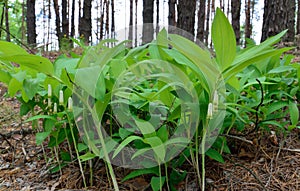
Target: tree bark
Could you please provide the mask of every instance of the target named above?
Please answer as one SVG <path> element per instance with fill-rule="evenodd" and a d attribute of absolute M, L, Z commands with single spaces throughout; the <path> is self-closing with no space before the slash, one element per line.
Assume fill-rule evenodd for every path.
<path fill-rule="evenodd" d="M 36 25 L 35 8 L 35 0 L 27 0 L 27 10 L 26 14 L 27 28 L 27 43 L 30 45 L 35 45 L 36 43 L 36 36 L 37 38 L 36 29 Z"/>
<path fill-rule="evenodd" d="M 261 41 L 263 41 L 267 39 L 267 38 L 275 35 L 286 29 L 289 29 L 286 36 L 283 39 L 283 41 L 294 41 L 295 30 L 294 25 L 295 27 L 295 0 L 288 0 L 284 1 L 280 0 L 272 0 L 274 1 L 265 0 L 264 3 L 265 3 L 264 10 L 263 22 L 262 35 Z"/>
<path fill-rule="evenodd" d="M 10 33 L 9 20 L 9 16 L 8 11 L 9 7 L 8 4 L 8 0 L 6 0 L 5 3 L 5 20 L 6 32 L 7 36 L 6 37 L 6 41 L 10 42 Z"/>
<path fill-rule="evenodd" d="M 80 37 L 81 35 L 84 39 L 86 44 L 87 44 L 91 41 L 90 40 L 92 29 L 91 11 L 92 5 L 92 0 L 84 0 L 83 5 L 83 14 L 81 18 L 80 16 L 79 29 Z"/>
<path fill-rule="evenodd" d="M 201 41 L 203 42 L 204 41 L 205 23 L 205 8 L 206 0 L 200 0 L 198 16 L 198 23 L 197 38 Z"/>
<path fill-rule="evenodd" d="M 169 9 L 168 22 L 170 26 L 176 26 L 176 10 L 175 8 L 176 4 L 176 0 L 170 0 L 168 1 Z"/>
<path fill-rule="evenodd" d="M 154 0 L 143 0 L 143 29 L 142 42 L 143 44 L 151 42 L 153 39 L 154 32 L 153 23 L 154 17 L 153 19 L 154 5 Z"/>
<path fill-rule="evenodd" d="M 299 36 L 300 32 L 300 0 L 298 0 L 297 3 L 297 33 Z"/>
<path fill-rule="evenodd" d="M 207 11 L 206 16 L 207 14 L 206 19 L 206 28 L 204 37 L 204 41 L 207 46 L 208 44 L 208 42 L 209 30 L 210 32 L 209 27 L 210 16 L 211 10 L 210 8 L 211 2 L 212 1 L 208 0 L 207 5 Z"/>
<path fill-rule="evenodd" d="M 70 36 L 73 37 L 75 36 L 75 0 L 72 0 L 72 7 L 71 22 L 71 32 Z"/>
<path fill-rule="evenodd" d="M 240 44 L 240 15 L 241 5 L 241 1 L 239 0 L 231 0 L 231 7 L 232 23 L 233 29 L 235 33 L 236 39 L 236 43 L 239 44 Z"/>
<path fill-rule="evenodd" d="M 56 34 L 58 38 L 59 46 L 60 48 L 62 43 L 61 42 L 62 37 L 61 26 L 60 26 L 61 24 L 59 10 L 58 0 L 53 0 L 54 5 L 54 9 L 56 17 L 55 21 L 56 27 Z"/>
<path fill-rule="evenodd" d="M 178 0 L 177 10 L 178 14 L 178 18 L 177 27 L 178 27 L 194 35 L 195 33 L 195 16 L 196 4 L 196 0 L 188 0 L 190 1 L 184 0 Z"/>
<path fill-rule="evenodd" d="M 250 38 L 252 33 L 251 18 L 251 0 L 245 0 L 245 38 Z"/>
<path fill-rule="evenodd" d="M 67 6 L 67 0 L 62 0 L 62 32 L 63 36 L 68 37 L 69 37 L 69 22 Z"/>

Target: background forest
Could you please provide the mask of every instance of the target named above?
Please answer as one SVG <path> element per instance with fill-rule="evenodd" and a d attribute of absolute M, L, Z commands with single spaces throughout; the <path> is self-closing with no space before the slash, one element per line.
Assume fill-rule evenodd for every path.
<path fill-rule="evenodd" d="M 197 0 L 193 1 L 175 0 L 107 0 L 42 0 L 38 1 L 32 0 L 1 0 L 0 38 L 9 41 L 26 44 L 32 47 L 39 47 L 45 50 L 52 50 L 67 43 L 69 38 L 84 38 L 85 41 L 94 44 L 98 43 L 102 38 L 116 37 L 116 31 L 123 29 L 126 27 L 140 25 L 143 23 L 154 23 L 165 26 L 169 25 L 176 26 L 193 34 L 207 45 L 211 45 L 211 40 L 210 36 L 211 24 L 215 14 L 216 7 L 220 7 L 230 20 L 236 35 L 237 44 L 245 44 L 245 38 L 253 38 L 257 41 L 264 41 L 266 38 L 277 34 L 285 29 L 289 30 L 283 41 L 293 42 L 296 35 L 300 33 L 299 1 L 291 0 L 284 1 L 252 0 L 239 1 L 237 0 Z M 263 26 L 256 26 L 254 31 L 253 22 Z"/>

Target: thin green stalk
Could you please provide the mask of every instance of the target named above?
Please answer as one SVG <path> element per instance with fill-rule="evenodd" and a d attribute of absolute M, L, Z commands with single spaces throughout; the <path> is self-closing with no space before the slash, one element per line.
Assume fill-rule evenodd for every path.
<path fill-rule="evenodd" d="M 205 191 L 205 149 L 206 133 L 206 129 L 204 129 L 203 132 L 202 145 L 202 149 L 201 147 L 202 151 L 202 157 L 201 155 L 202 159 L 202 191 Z"/>
<path fill-rule="evenodd" d="M 80 169 L 81 173 L 83 179 L 84 187 L 87 187 L 84 173 L 82 166 L 82 164 L 80 160 L 80 157 L 76 143 L 76 141 L 73 130 L 73 126 L 70 119 L 69 115 L 67 112 L 67 116 L 70 126 L 71 134 L 73 141 L 76 154 Z"/>

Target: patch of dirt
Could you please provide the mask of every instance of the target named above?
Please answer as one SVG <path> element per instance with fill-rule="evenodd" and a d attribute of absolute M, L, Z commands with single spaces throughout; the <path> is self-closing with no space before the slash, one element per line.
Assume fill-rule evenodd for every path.
<path fill-rule="evenodd" d="M 83 182 L 81 176 L 80 170 L 76 161 L 70 162 L 67 167 L 63 168 L 61 172 L 50 173 L 49 169 L 55 162 L 51 149 L 36 145 L 34 134 L 35 130 L 33 130 L 29 123 L 23 123 L 24 119 L 19 117 L 19 104 L 16 99 L 6 98 L 3 96 L 6 89 L 0 83 L 0 134 L 0 191 L 13 190 L 20 190 L 24 191 L 35 190 L 45 190 L 49 191 L 60 190 L 113 190 L 111 182 L 107 177 L 107 170 L 102 161 L 93 161 L 93 185 L 84 189 Z M 300 130 L 295 128 L 285 139 L 283 135 L 276 135 L 259 132 L 246 137 L 247 141 L 238 140 L 233 137 L 227 139 L 233 153 L 224 155 L 225 163 L 223 164 L 214 161 L 207 158 L 206 171 L 206 176 L 207 190 L 295 190 L 300 190 Z M 116 167 L 114 168 L 120 186 L 120 190 L 151 190 L 149 176 L 140 177 L 122 183 L 121 179 L 131 171 L 129 170 Z M 178 184 L 178 190 L 200 190 L 197 185 L 196 175 L 191 166 L 182 167 L 188 170 L 186 179 Z M 85 167 L 85 176 L 89 178 L 89 168 Z"/>

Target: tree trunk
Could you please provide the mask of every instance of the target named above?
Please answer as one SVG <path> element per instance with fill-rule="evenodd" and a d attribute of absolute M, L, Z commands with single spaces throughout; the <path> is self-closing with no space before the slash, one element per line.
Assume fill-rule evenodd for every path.
<path fill-rule="evenodd" d="M 168 1 L 169 9 L 168 22 L 170 26 L 176 26 L 176 10 L 175 8 L 176 4 L 176 0 L 170 0 Z"/>
<path fill-rule="evenodd" d="M 62 32 L 63 36 L 68 37 L 69 37 L 69 22 L 67 6 L 67 0 L 62 0 Z"/>
<path fill-rule="evenodd" d="M 26 4 L 27 4 L 26 20 L 27 22 L 27 43 L 30 45 L 35 45 L 36 43 L 36 36 L 37 38 L 36 29 L 36 25 L 35 8 L 35 0 L 27 0 Z"/>
<path fill-rule="evenodd" d="M 204 40 L 204 34 L 205 28 L 204 30 L 205 24 L 205 8 L 206 0 L 200 0 L 199 8 L 198 17 L 198 23 L 197 38 L 201 41 L 203 42 Z"/>
<path fill-rule="evenodd" d="M 80 16 L 79 29 L 80 37 L 81 35 L 84 39 L 86 44 L 87 44 L 91 41 L 90 40 L 92 29 L 91 11 L 92 5 L 92 0 L 84 0 L 83 7 L 83 14 L 81 18 Z"/>
<path fill-rule="evenodd" d="M 72 7 L 71 22 L 71 32 L 70 36 L 73 37 L 75 36 L 75 0 L 72 0 Z"/>
<path fill-rule="evenodd" d="M 287 16 L 287 20 L 286 25 L 287 25 L 286 27 L 288 30 L 286 37 L 283 39 L 288 42 L 293 42 L 295 38 L 295 18 L 296 4 L 295 0 L 286 0 L 287 6 L 287 11 L 286 9 Z"/>
<path fill-rule="evenodd" d="M 150 42 L 153 40 L 154 30 L 153 26 L 153 22 L 154 18 L 153 19 L 154 5 L 154 0 L 143 0 L 143 31 L 142 40 L 143 44 Z"/>
<path fill-rule="evenodd" d="M 300 0 L 298 0 L 297 3 L 297 33 L 299 36 L 300 32 Z"/>
<path fill-rule="evenodd" d="M 245 38 L 250 38 L 252 33 L 251 18 L 251 0 L 245 0 Z"/>
<path fill-rule="evenodd" d="M 235 32 L 236 40 L 237 45 L 240 44 L 240 15 L 241 5 L 241 1 L 239 0 L 231 0 L 231 8 L 232 20 L 232 24 L 234 32 Z"/>
<path fill-rule="evenodd" d="M 196 4 L 196 0 L 178 0 L 177 10 L 178 14 L 178 18 L 177 27 L 178 27 L 194 35 L 195 33 L 195 16 Z"/>
<path fill-rule="evenodd" d="M 286 29 L 289 29 L 286 36 L 283 40 L 286 41 L 293 41 L 295 32 L 294 26 L 295 22 L 295 0 L 288 0 L 284 1 L 280 0 L 272 0 L 274 1 L 265 0 L 264 3 L 265 3 L 264 10 L 263 22 L 262 35 L 261 41 L 265 41 L 268 37 L 273 36 L 277 34 Z"/>
<path fill-rule="evenodd" d="M 61 44 L 62 36 L 61 28 L 60 23 L 61 25 L 59 10 L 58 0 L 53 0 L 55 13 L 56 17 L 55 21 L 56 27 L 56 34 L 58 38 L 59 46 L 61 49 L 61 45 L 62 43 Z"/>
<path fill-rule="evenodd" d="M 6 37 L 6 41 L 10 42 L 10 33 L 9 20 L 8 8 L 9 10 L 8 1 L 8 0 L 6 0 L 5 5 L 5 20 L 6 32 L 7 36 Z"/>
<path fill-rule="evenodd" d="M 204 39 L 206 45 L 208 45 L 208 42 L 209 30 L 210 32 L 209 27 L 210 15 L 211 11 L 210 7 L 211 3 L 211 2 L 212 1 L 208 0 L 207 5 L 207 11 L 206 16 L 207 14 L 206 19 L 206 27 Z"/>

